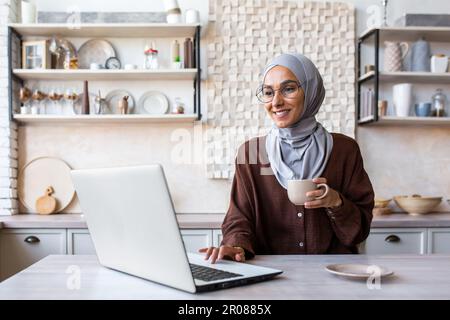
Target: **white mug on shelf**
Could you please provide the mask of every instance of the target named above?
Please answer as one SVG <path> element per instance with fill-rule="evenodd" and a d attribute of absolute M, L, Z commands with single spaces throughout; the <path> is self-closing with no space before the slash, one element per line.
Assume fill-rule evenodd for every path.
<path fill-rule="evenodd" d="M 448 61 L 448 59 L 450 58 L 443 54 L 436 54 L 431 57 L 431 72 L 436 73 L 444 73 L 447 71 Z"/>
<path fill-rule="evenodd" d="M 182 23 L 182 18 L 181 14 L 175 13 L 170 13 L 168 14 L 167 15 L 167 21 L 169 24 L 173 24 Z"/>
<path fill-rule="evenodd" d="M 30 112 L 30 108 L 26 106 L 21 106 L 20 109 L 20 114 L 29 114 Z"/>
<path fill-rule="evenodd" d="M 21 3 L 21 11 L 22 23 L 26 24 L 31 23 L 36 23 L 36 4 L 30 1 L 26 1 L 22 0 Z"/>
<path fill-rule="evenodd" d="M 187 24 L 197 24 L 200 22 L 200 18 L 199 11 L 195 9 L 188 9 L 185 14 L 185 19 Z"/>
<path fill-rule="evenodd" d="M 32 106 L 31 109 L 31 114 L 35 115 L 39 114 L 39 108 L 36 106 Z"/>
<path fill-rule="evenodd" d="M 137 69 L 137 65 L 133 64 L 125 64 L 124 69 L 127 70 L 133 70 Z"/>
<path fill-rule="evenodd" d="M 90 66 L 90 70 L 99 70 L 103 67 L 98 63 L 91 63 Z"/>
<path fill-rule="evenodd" d="M 408 83 L 398 84 L 393 86 L 393 100 L 395 111 L 397 116 L 402 117 L 409 117 L 412 101 L 412 84 Z"/>

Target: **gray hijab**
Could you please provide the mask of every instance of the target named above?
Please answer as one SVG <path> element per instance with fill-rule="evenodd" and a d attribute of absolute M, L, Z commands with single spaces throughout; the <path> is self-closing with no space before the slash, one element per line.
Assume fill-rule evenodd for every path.
<path fill-rule="evenodd" d="M 297 78 L 305 94 L 304 105 L 304 109 L 298 121 L 290 127 L 286 128 L 278 128 L 275 124 L 268 134 L 266 141 L 266 148 L 271 167 L 277 179 L 282 186 L 287 190 L 287 180 L 294 179 L 311 179 L 320 177 L 328 161 L 333 145 L 333 140 L 332 136 L 321 124 L 316 121 L 315 116 L 318 112 L 325 96 L 325 91 L 322 78 L 315 65 L 306 57 L 300 54 L 283 54 L 273 59 L 266 67 L 264 71 L 264 79 L 269 70 L 276 66 L 282 66 L 288 68 Z"/>

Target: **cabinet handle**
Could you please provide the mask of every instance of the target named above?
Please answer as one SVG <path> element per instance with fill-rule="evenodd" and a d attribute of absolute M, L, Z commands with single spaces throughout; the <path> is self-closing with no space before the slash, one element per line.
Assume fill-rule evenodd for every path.
<path fill-rule="evenodd" d="M 386 237 L 385 240 L 385 241 L 390 243 L 393 242 L 400 242 L 400 238 L 398 236 L 394 235 L 390 235 Z"/>
<path fill-rule="evenodd" d="M 28 236 L 28 237 L 24 239 L 24 243 L 25 242 L 29 244 L 39 243 L 40 241 L 40 239 L 38 237 L 34 236 Z"/>

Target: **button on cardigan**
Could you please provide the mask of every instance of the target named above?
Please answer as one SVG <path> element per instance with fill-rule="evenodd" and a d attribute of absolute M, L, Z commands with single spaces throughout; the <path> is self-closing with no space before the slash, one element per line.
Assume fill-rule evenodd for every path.
<path fill-rule="evenodd" d="M 265 147 L 265 136 L 251 139 L 240 146 L 236 160 L 229 207 L 222 226 L 223 239 L 222 244 L 239 246 L 245 249 L 247 258 L 260 254 L 335 254 L 358 253 L 357 245 L 365 240 L 369 234 L 374 204 L 374 194 L 371 182 L 365 170 L 359 147 L 355 140 L 342 134 L 333 133 L 333 146 L 329 160 L 321 176 L 326 178 L 329 186 L 339 193 L 343 202 L 340 207 L 333 209 L 322 208 L 310 209 L 295 205 L 289 201 L 286 190 L 278 182 L 270 166 Z"/>

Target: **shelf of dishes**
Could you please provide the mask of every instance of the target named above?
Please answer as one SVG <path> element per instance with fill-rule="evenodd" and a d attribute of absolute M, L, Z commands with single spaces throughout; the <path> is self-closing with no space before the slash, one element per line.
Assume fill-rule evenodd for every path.
<path fill-rule="evenodd" d="M 14 119 L 20 123 L 37 124 L 50 124 L 55 123 L 62 124 L 60 123 L 69 124 L 81 124 L 85 123 L 90 124 L 95 123 L 97 124 L 122 123 L 192 123 L 197 120 L 197 115 L 193 114 L 172 114 L 152 115 L 140 114 L 110 115 L 77 115 L 73 116 L 65 115 L 47 115 L 15 114 Z"/>
<path fill-rule="evenodd" d="M 123 37 L 128 38 L 132 37 L 136 38 L 143 37 L 193 37 L 199 24 L 185 24 L 181 23 L 177 24 L 159 23 L 139 23 L 135 24 L 127 23 L 109 23 L 89 24 L 85 23 L 79 24 L 55 23 L 50 23 L 20 24 L 13 23 L 8 25 L 22 36 L 48 36 L 53 34 L 57 34 L 61 36 L 72 37 Z"/>
<path fill-rule="evenodd" d="M 149 70 L 145 69 L 139 70 L 111 70 L 107 69 L 97 70 L 82 69 L 74 70 L 54 69 L 50 70 L 42 69 L 14 69 L 13 72 L 16 76 L 23 80 L 87 80 L 96 81 L 109 80 L 113 81 L 134 80 L 194 80 L 197 74 L 197 69 L 159 69 Z"/>
<path fill-rule="evenodd" d="M 48 90 L 41 89 L 38 85 L 30 89 L 26 86 L 22 86 L 18 92 L 18 97 L 21 104 L 16 113 L 26 117 L 22 119 L 33 119 L 38 117 L 41 119 L 53 119 L 82 116 L 113 116 L 105 119 L 114 119 L 114 115 L 127 115 L 150 116 L 149 119 L 160 116 L 175 115 L 181 115 L 185 113 L 185 103 L 180 97 L 176 97 L 171 104 L 165 93 L 154 90 L 150 90 L 143 93 L 137 101 L 132 93 L 124 89 L 117 89 L 109 91 L 105 96 L 100 89 L 96 95 L 89 90 L 89 81 L 84 81 L 83 90 L 79 90 L 76 86 L 62 87 L 57 86 L 49 87 Z M 41 116 L 48 116 L 49 118 L 40 118 Z M 172 104 L 172 110 L 169 109 Z"/>

